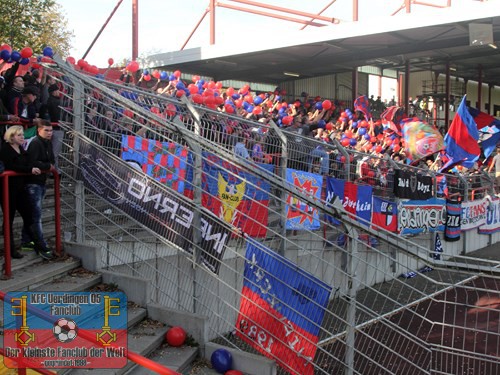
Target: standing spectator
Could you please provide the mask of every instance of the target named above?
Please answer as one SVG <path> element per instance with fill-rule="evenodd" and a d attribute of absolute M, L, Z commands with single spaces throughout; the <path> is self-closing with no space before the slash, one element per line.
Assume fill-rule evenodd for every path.
<path fill-rule="evenodd" d="M 47 112 L 43 109 L 47 104 L 47 102 L 50 96 L 49 92 L 49 88 L 54 84 L 56 83 L 56 81 L 52 76 L 48 75 L 46 75 L 45 69 L 44 72 L 42 79 L 42 84 L 43 82 L 40 92 L 40 103 L 41 107 L 40 111 L 46 113 L 44 114 L 48 117 L 39 116 L 42 118 L 49 120 L 48 116 L 48 112 Z"/>
<path fill-rule="evenodd" d="M 22 94 L 21 99 L 17 98 L 14 101 L 12 110 L 13 110 L 12 114 L 20 117 L 22 123 L 29 125 L 25 132 L 25 138 L 32 138 L 36 134 L 36 130 L 35 125 L 38 125 L 37 111 L 35 103 L 36 98 L 39 93 L 37 88 L 33 86 L 27 86 L 22 90 Z"/>
<path fill-rule="evenodd" d="M 237 140 L 236 144 L 234 146 L 234 155 L 238 157 L 242 158 L 246 160 L 250 160 L 250 155 L 246 147 L 246 143 L 244 138 L 243 135 L 239 134 Z"/>
<path fill-rule="evenodd" d="M 49 259 L 53 257 L 52 253 L 44 239 L 42 228 L 41 216 L 42 210 L 42 202 L 46 192 L 46 183 L 47 175 L 45 173 L 38 175 L 29 177 L 26 186 L 26 190 L 29 202 L 32 208 L 32 215 L 33 223 L 31 227 L 33 238 L 30 234 L 23 230 L 22 237 L 24 243 L 34 241 L 36 251 L 44 258 Z M 42 120 L 37 127 L 37 135 L 30 143 L 28 149 L 28 154 L 33 165 L 43 171 L 48 171 L 54 166 L 54 158 L 51 141 L 53 130 L 49 122 Z"/>
<path fill-rule="evenodd" d="M 24 142 L 24 134 L 23 127 L 19 125 L 8 127 L 4 137 L 6 142 L 0 151 L 0 159 L 5 165 L 5 169 L 23 173 L 30 173 L 34 175 L 41 175 L 41 170 L 33 166 L 29 160 L 29 156 L 22 146 Z M 13 225 L 16 209 L 23 219 L 23 231 L 31 234 L 32 216 L 32 211 L 25 194 L 25 188 L 26 176 L 13 176 L 9 178 L 8 194 L 9 200 L 10 242 L 10 251 L 12 258 L 19 259 L 23 257 L 15 248 L 15 244 L 13 232 Z"/>
<path fill-rule="evenodd" d="M 15 76 L 9 86 L 8 80 L 6 78 L 6 86 L 5 88 L 7 91 L 5 102 L 7 109 L 11 114 L 17 114 L 19 101 L 22 99 L 22 94 L 24 87 L 24 81 L 22 76 Z"/>
<path fill-rule="evenodd" d="M 48 118 L 53 128 L 52 143 L 52 147 L 55 159 L 55 167 L 58 172 L 60 171 L 59 168 L 58 157 L 62 150 L 63 139 L 64 137 L 64 132 L 59 124 L 61 111 L 60 107 L 61 103 L 59 87 L 57 83 L 53 83 L 48 89 L 49 97 L 46 104 L 45 109 L 48 115 L 47 116 L 43 115 L 41 117 L 45 119 Z"/>
<path fill-rule="evenodd" d="M 494 167 L 495 171 L 495 189 L 497 192 L 500 186 L 500 148 L 496 148 L 496 154 L 493 158 L 488 169 L 488 173 L 492 173 L 491 172 Z"/>

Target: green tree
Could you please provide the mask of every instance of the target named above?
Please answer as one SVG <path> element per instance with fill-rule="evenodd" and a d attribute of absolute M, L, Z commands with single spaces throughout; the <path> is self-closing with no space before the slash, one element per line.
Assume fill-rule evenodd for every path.
<path fill-rule="evenodd" d="M 41 54 L 45 46 L 50 46 L 54 51 L 62 56 L 67 56 L 71 46 L 71 40 L 73 36 L 73 32 L 67 29 L 67 21 L 62 13 L 60 5 L 53 0 L 0 0 L 0 43 L 7 43 L 15 50 L 20 50 L 27 46 L 32 48 L 35 54 Z"/>

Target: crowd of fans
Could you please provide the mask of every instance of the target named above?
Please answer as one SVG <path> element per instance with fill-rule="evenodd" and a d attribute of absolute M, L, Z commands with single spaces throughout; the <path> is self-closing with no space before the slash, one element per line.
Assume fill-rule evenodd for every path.
<path fill-rule="evenodd" d="M 387 105 L 395 104 L 394 99 L 389 103 L 383 103 L 380 98 L 369 98 L 366 109 L 351 110 L 353 103 L 337 100 L 326 99 L 303 92 L 299 97 L 292 97 L 285 90 L 278 88 L 271 92 L 252 92 L 249 84 L 237 89 L 231 87 L 223 88 L 221 82 L 207 81 L 193 75 L 190 84 L 183 80 L 179 70 L 173 73 L 140 71 L 136 69 L 123 69 L 117 81 L 120 85 L 119 93 L 160 117 L 173 118 L 177 113 L 188 129 L 194 129 L 194 122 L 189 113 L 180 113 L 174 101 L 161 101 L 161 97 L 188 97 L 193 103 L 214 110 L 203 114 L 201 121 L 201 135 L 232 150 L 236 156 L 260 163 L 278 163 L 281 143 L 277 134 L 268 124 L 271 120 L 293 139 L 289 146 L 289 167 L 345 178 L 345 162 L 350 162 L 352 174 L 361 182 L 377 186 L 388 192 L 392 190 L 394 166 L 401 168 L 409 164 L 402 135 L 391 119 L 380 115 L 385 111 Z M 39 138 L 38 130 L 52 122 L 53 134 L 49 140 L 52 159 L 44 161 L 57 168 L 57 156 L 60 152 L 64 134 L 58 124 L 61 117 L 61 90 L 69 89 L 49 75 L 34 68 L 22 76 L 17 74 L 18 64 L 14 64 L 0 75 L 0 121 L 23 124 L 25 138 Z M 164 130 L 159 122 L 146 122 L 126 108 L 116 108 L 116 103 L 103 93 L 93 90 L 86 100 L 85 124 L 90 138 L 119 154 L 122 134 L 156 138 Z M 411 160 L 412 164 L 423 170 L 439 173 L 446 159 L 442 151 L 418 160 Z M 483 159 L 468 170 L 458 168 L 453 171 L 465 175 L 471 183 L 480 184 L 480 171 L 484 167 L 489 173 L 496 164 L 487 164 Z M 35 249 L 44 255 L 50 252 L 43 240 L 32 235 L 30 243 L 38 243 Z M 90 72 L 99 79 L 108 79 L 109 69 L 102 73 Z M 28 166 L 35 168 L 35 160 L 24 161 L 23 170 Z M 1 126 L 0 131 L 3 139 L 7 126 Z M 217 116 L 217 112 L 227 114 L 231 116 Z M 338 152 L 342 147 L 350 153 Z M 85 69 L 81 66 L 75 65 L 75 69 Z M 56 77 L 63 82 L 65 77 Z M 19 255 L 12 249 L 12 254 Z"/>

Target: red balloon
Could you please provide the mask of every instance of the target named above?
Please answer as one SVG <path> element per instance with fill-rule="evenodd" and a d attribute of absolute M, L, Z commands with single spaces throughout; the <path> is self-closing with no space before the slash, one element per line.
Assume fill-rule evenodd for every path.
<path fill-rule="evenodd" d="M 192 81 L 195 83 L 200 80 L 200 76 L 198 75 L 193 75 L 192 77 Z"/>
<path fill-rule="evenodd" d="M 75 65 L 76 61 L 74 57 L 70 56 L 69 55 L 66 59 L 67 62 L 73 65 Z"/>
<path fill-rule="evenodd" d="M 113 58 L 109 58 L 108 61 L 108 65 L 110 66 L 114 64 L 114 59 Z"/>
<path fill-rule="evenodd" d="M 216 82 L 215 88 L 219 90 L 222 88 L 222 82 L 218 81 L 220 82 Z"/>
<path fill-rule="evenodd" d="M 82 69 L 83 69 L 89 64 L 83 59 L 79 59 L 77 63 L 78 66 Z"/>
<path fill-rule="evenodd" d="M 197 86 L 194 84 L 189 84 L 188 87 L 187 87 L 191 95 L 192 94 L 198 93 L 199 89 L 198 91 L 198 86 Z"/>
<path fill-rule="evenodd" d="M 243 103 L 243 100 L 241 99 L 236 99 L 234 102 L 237 108 L 241 108 Z"/>
<path fill-rule="evenodd" d="M 210 89 L 214 89 L 216 87 L 216 83 L 214 81 L 210 81 L 208 84 L 208 88 Z"/>
<path fill-rule="evenodd" d="M 92 74 L 98 74 L 99 72 L 99 70 L 97 66 L 93 65 L 92 64 L 89 68 L 89 72 Z"/>
<path fill-rule="evenodd" d="M 232 87 L 228 87 L 226 91 L 226 93 L 228 96 L 232 96 L 235 92 L 234 88 Z"/>
<path fill-rule="evenodd" d="M 244 98 L 245 101 L 251 104 L 253 103 L 253 97 L 250 95 L 246 95 Z"/>
<path fill-rule="evenodd" d="M 0 47 L 0 51 L 3 50 L 8 50 L 10 54 L 11 51 L 12 53 L 12 49 L 10 45 L 6 44 L 2 44 Z"/>
<path fill-rule="evenodd" d="M 226 112 L 231 114 L 234 113 L 234 107 L 230 104 L 225 104 L 224 108 Z"/>
<path fill-rule="evenodd" d="M 174 71 L 173 75 L 177 78 L 179 79 L 181 76 L 181 71 L 179 70 L 175 70 L 177 71 Z"/>
<path fill-rule="evenodd" d="M 168 103 L 166 107 L 166 112 L 165 110 L 166 115 L 171 117 L 175 115 L 176 111 L 176 108 L 174 104 L 172 103 Z"/>
<path fill-rule="evenodd" d="M 23 47 L 25 48 L 21 49 L 20 54 L 22 58 L 30 58 L 33 54 L 33 50 L 29 47 Z"/>
<path fill-rule="evenodd" d="M 326 110 L 329 110 L 332 106 L 332 104 L 330 100 L 324 100 L 322 103 L 322 108 Z"/>
<path fill-rule="evenodd" d="M 224 375 L 242 375 L 244 374 L 240 371 L 236 370 L 231 370 L 227 371 Z"/>
<path fill-rule="evenodd" d="M 382 150 L 383 149 L 382 146 L 378 145 L 375 149 L 376 154 L 377 153 L 380 153 Z"/>
<path fill-rule="evenodd" d="M 151 76 L 149 75 L 144 75 L 143 78 L 144 82 L 145 80 L 146 82 L 151 80 Z"/>
<path fill-rule="evenodd" d="M 208 106 L 212 106 L 215 105 L 215 98 L 212 96 L 205 96 L 203 100 L 203 103 Z"/>
<path fill-rule="evenodd" d="M 155 78 L 158 79 L 160 78 L 160 72 L 158 70 L 154 70 L 151 75 Z"/>
<path fill-rule="evenodd" d="M 284 118 L 283 116 L 282 123 L 285 125 L 290 125 L 293 121 L 293 116 L 285 116 Z"/>
<path fill-rule="evenodd" d="M 176 96 L 180 98 L 181 97 L 185 95 L 185 91 L 183 90 L 177 90 L 176 92 Z"/>
<path fill-rule="evenodd" d="M 202 95 L 198 94 L 193 94 L 191 97 L 194 103 L 198 104 L 202 104 L 203 103 L 203 99 Z"/>
<path fill-rule="evenodd" d="M 334 125 L 332 124 L 334 123 L 328 122 L 325 127 L 325 129 L 330 131 L 333 130 Z"/>
<path fill-rule="evenodd" d="M 262 114 L 262 107 L 258 106 L 255 106 L 252 112 L 253 114 L 258 115 Z"/>
<path fill-rule="evenodd" d="M 349 146 L 350 142 L 350 139 L 349 138 L 345 138 L 341 140 L 341 144 L 345 147 Z"/>
<path fill-rule="evenodd" d="M 186 333 L 182 327 L 180 327 L 176 326 L 169 329 L 166 334 L 166 338 L 168 345 L 175 347 L 179 347 L 183 345 L 185 343 L 186 337 Z"/>
<path fill-rule="evenodd" d="M 215 97 L 215 103 L 216 105 L 220 105 L 224 103 L 224 101 L 223 97 L 219 96 L 215 96 L 214 99 Z"/>
<path fill-rule="evenodd" d="M 159 114 L 160 112 L 159 108 L 157 107 L 151 107 L 150 111 L 155 114 Z"/>
<path fill-rule="evenodd" d="M 393 151 L 396 152 L 396 153 L 400 151 L 401 147 L 401 146 L 396 144 L 393 148 Z"/>
<path fill-rule="evenodd" d="M 126 68 L 129 72 L 134 73 L 139 69 L 139 64 L 135 61 L 131 61 L 126 67 Z"/>
<path fill-rule="evenodd" d="M 374 136 L 373 135 L 370 139 L 370 142 L 373 143 L 377 142 L 377 138 Z"/>
<path fill-rule="evenodd" d="M 123 113 L 124 116 L 127 117 L 132 118 L 134 117 L 134 113 L 130 110 L 129 109 L 125 109 Z"/>

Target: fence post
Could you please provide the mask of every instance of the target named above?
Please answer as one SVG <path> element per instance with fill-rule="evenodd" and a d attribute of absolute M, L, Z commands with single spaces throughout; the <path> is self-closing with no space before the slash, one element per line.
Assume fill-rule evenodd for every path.
<path fill-rule="evenodd" d="M 358 284 L 358 280 L 356 275 L 358 264 L 358 253 L 357 249 L 358 245 L 358 231 L 351 226 L 345 223 L 349 237 L 347 251 L 348 251 L 347 258 L 348 293 L 348 300 L 347 315 L 346 319 L 347 323 L 346 333 L 346 353 L 345 357 L 346 375 L 350 375 L 354 374 L 355 335 L 356 317 L 356 299 Z"/>

